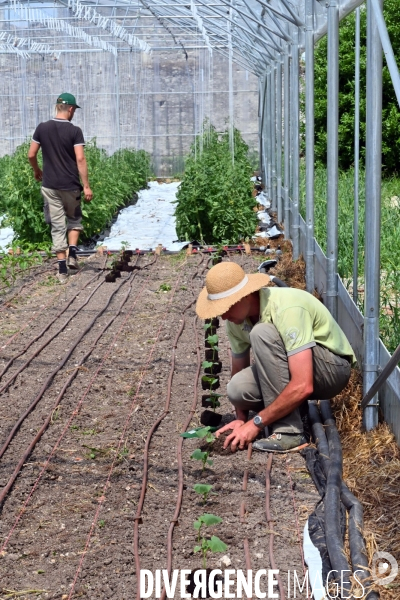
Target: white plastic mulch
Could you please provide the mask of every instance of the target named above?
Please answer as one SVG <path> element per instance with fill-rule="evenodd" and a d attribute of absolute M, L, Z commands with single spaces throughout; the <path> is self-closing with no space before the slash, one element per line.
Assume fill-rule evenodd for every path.
<path fill-rule="evenodd" d="M 122 242 L 128 242 L 131 249 L 139 248 L 145 250 L 151 248 L 155 249 L 159 243 L 168 250 L 179 250 L 188 242 L 174 242 L 178 237 L 176 233 L 174 211 L 176 205 L 171 203 L 176 199 L 176 195 L 180 182 L 160 183 L 154 181 L 149 183 L 149 189 L 140 191 L 137 203 L 122 210 L 119 214 L 117 220 L 112 226 L 110 235 L 100 244 L 106 246 L 110 250 L 120 250 Z"/>
<path fill-rule="evenodd" d="M 3 227 L 5 228 L 0 228 L 0 250 L 5 250 L 7 245 L 12 243 L 13 238 L 14 236 L 14 232 L 12 228 L 8 227 Z M 0 216 L 0 223 L 2 218 Z"/>

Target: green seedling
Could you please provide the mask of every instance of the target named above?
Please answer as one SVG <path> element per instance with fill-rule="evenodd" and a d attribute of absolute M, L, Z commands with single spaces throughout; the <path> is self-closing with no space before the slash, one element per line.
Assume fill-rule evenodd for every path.
<path fill-rule="evenodd" d="M 220 394 L 212 393 L 208 399 L 207 400 L 211 406 L 214 412 L 215 412 L 216 408 L 220 407 L 221 405 L 218 399 L 218 398 L 222 396 Z"/>
<path fill-rule="evenodd" d="M 215 364 L 216 364 L 216 363 L 209 361 L 206 360 L 202 362 L 202 367 L 203 369 L 210 368 Z"/>
<path fill-rule="evenodd" d="M 99 520 L 98 524 L 99 528 L 104 528 L 105 526 L 105 520 Z"/>
<path fill-rule="evenodd" d="M 121 241 L 121 253 L 128 249 L 130 247 L 130 243 L 127 241 Z"/>
<path fill-rule="evenodd" d="M 208 426 L 202 428 L 188 431 L 181 434 L 180 433 L 181 437 L 192 439 L 193 438 L 204 439 L 205 437 L 205 441 L 210 444 L 215 440 L 215 436 L 211 433 L 211 428 Z"/>
<path fill-rule="evenodd" d="M 218 379 L 211 375 L 203 375 L 201 379 L 203 379 L 201 380 L 210 384 L 209 390 L 210 389 L 212 390 L 216 383 L 218 383 Z"/>
<path fill-rule="evenodd" d="M 207 451 L 201 451 L 198 447 L 192 454 L 190 458 L 196 460 L 198 460 L 202 462 L 202 472 L 204 471 L 207 464 L 211 466 L 212 466 L 213 462 L 212 460 L 208 458 L 210 453 Z"/>
<path fill-rule="evenodd" d="M 218 345 L 218 335 L 216 334 L 212 335 L 209 335 L 206 339 L 206 340 L 213 349 L 218 350 L 217 343 Z"/>
<path fill-rule="evenodd" d="M 218 495 L 214 492 L 211 492 L 212 486 L 213 485 L 203 484 L 195 484 L 193 490 L 198 494 L 202 496 L 203 496 L 203 505 L 205 505 L 207 501 L 209 495 L 213 494 L 214 495 Z"/>
<path fill-rule="evenodd" d="M 166 283 L 162 283 L 159 288 L 158 291 L 159 292 L 163 292 L 165 293 L 171 290 L 172 289 L 170 284 Z"/>
<path fill-rule="evenodd" d="M 198 533 L 198 539 L 199 545 L 194 546 L 194 552 L 202 552 L 203 558 L 203 568 L 206 569 L 207 553 L 212 552 L 218 553 L 226 551 L 227 545 L 216 536 L 211 536 L 211 538 L 207 538 L 203 536 L 201 530 L 205 525 L 206 527 L 218 524 L 222 522 L 221 518 L 215 515 L 205 513 L 198 518 L 193 524 Z"/>

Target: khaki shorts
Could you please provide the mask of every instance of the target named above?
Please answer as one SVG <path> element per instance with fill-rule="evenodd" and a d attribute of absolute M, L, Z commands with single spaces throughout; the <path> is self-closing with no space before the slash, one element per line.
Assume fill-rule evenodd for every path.
<path fill-rule="evenodd" d="M 255 364 L 240 371 L 232 377 L 227 387 L 228 398 L 233 405 L 239 409 L 259 411 L 270 405 L 289 383 L 290 379 L 287 354 L 281 337 L 273 324 L 265 323 L 260 323 L 254 326 L 250 334 L 250 338 Z M 351 372 L 351 365 L 346 358 L 334 354 L 325 347 L 318 345 L 311 348 L 313 361 L 313 391 L 309 399 L 329 399 L 340 393 L 349 380 Z M 303 431 L 303 425 L 298 407 L 291 413 L 270 425 L 271 432 L 278 433 L 299 433 Z"/>
<path fill-rule="evenodd" d="M 76 190 L 70 191 L 49 189 L 42 186 L 41 191 L 44 201 L 44 212 L 47 223 L 51 224 L 51 232 L 53 244 L 53 249 L 56 253 L 64 251 L 68 248 L 67 231 L 72 230 L 83 230 L 82 222 L 81 201 L 81 190 Z"/>

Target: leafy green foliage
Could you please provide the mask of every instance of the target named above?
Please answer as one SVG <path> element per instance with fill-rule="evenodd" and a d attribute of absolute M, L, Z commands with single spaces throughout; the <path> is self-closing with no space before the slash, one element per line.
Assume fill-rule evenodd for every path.
<path fill-rule="evenodd" d="M 400 226 L 400 203 L 399 196 L 400 182 L 399 178 L 391 177 L 382 180 L 382 189 L 380 255 L 381 304 L 380 319 L 380 335 L 389 352 L 393 353 L 399 343 L 400 329 L 400 260 L 400 248 L 398 241 Z M 353 245 L 354 233 L 353 229 L 354 209 L 354 169 L 339 173 L 338 186 L 338 271 L 347 286 L 352 285 L 353 259 Z M 316 168 L 314 180 L 315 202 L 315 216 L 314 220 L 315 236 L 322 249 L 326 252 L 327 229 L 326 220 L 327 209 L 326 198 L 327 179 L 326 168 L 320 165 Z M 359 256 L 358 270 L 359 276 L 358 286 L 361 291 L 359 298 L 359 308 L 363 314 L 364 262 L 365 230 L 365 172 L 360 169 L 359 186 L 359 236 L 358 240 Z M 305 172 L 301 168 L 301 214 L 305 217 Z"/>
<path fill-rule="evenodd" d="M 340 23 L 339 73 L 339 115 L 340 119 L 339 130 L 339 164 L 341 168 L 347 169 L 353 164 L 354 156 L 354 123 L 355 89 L 354 77 L 355 67 L 355 13 L 353 12 Z M 383 166 L 385 170 L 392 173 L 398 171 L 398 151 L 400 140 L 400 113 L 389 71 L 384 60 L 383 65 L 383 100 L 382 107 L 383 137 L 382 154 Z M 315 56 L 315 156 L 317 161 L 326 164 L 326 154 L 327 134 L 326 130 L 327 116 L 327 39 L 325 36 L 318 44 Z M 361 6 L 360 106 L 360 146 L 361 158 L 365 160 L 366 83 L 366 8 Z M 390 38 L 398 64 L 400 60 L 400 37 L 398 33 L 398 27 L 400 20 L 400 3 L 396 0 L 385 0 L 383 9 Z"/>
<path fill-rule="evenodd" d="M 186 161 L 185 174 L 177 195 L 175 215 L 178 237 L 186 239 L 198 239 L 207 243 L 235 243 L 244 237 L 253 235 L 258 220 L 253 209 L 256 203 L 252 195 L 252 184 L 250 180 L 252 169 L 247 156 L 248 149 L 238 130 L 234 129 L 234 162 L 229 147 L 229 135 L 226 131 L 220 136 L 212 125 L 205 133 L 197 138 Z"/>
<path fill-rule="evenodd" d="M 120 150 L 109 156 L 96 145 L 96 139 L 86 144 L 85 153 L 88 165 L 89 179 L 94 196 L 92 203 L 82 203 L 84 238 L 90 238 L 104 229 L 118 210 L 129 202 L 135 193 L 146 186 L 150 173 L 150 156 L 142 150 Z M 14 154 L 0 159 L 0 211 L 8 216 L 3 221 L 3 225 L 9 225 L 14 229 L 19 245 L 33 244 L 37 247 L 49 247 L 51 243 L 50 227 L 45 223 L 43 215 L 43 201 L 40 191 L 41 184 L 35 180 L 32 169 L 27 158 L 29 143 L 26 142 L 17 148 Z M 41 152 L 37 159 L 41 162 Z"/>
<path fill-rule="evenodd" d="M 28 271 L 32 268 L 43 263 L 43 257 L 37 252 L 23 251 L 19 253 L 5 253 L 0 251 L 0 279 L 8 288 L 14 283 L 18 275 L 21 275 Z"/>
<path fill-rule="evenodd" d="M 182 433 L 180 437 L 189 438 L 194 438 L 203 439 L 205 438 L 206 443 L 212 443 L 216 437 L 211 433 L 209 425 L 205 427 L 201 428 Z"/>

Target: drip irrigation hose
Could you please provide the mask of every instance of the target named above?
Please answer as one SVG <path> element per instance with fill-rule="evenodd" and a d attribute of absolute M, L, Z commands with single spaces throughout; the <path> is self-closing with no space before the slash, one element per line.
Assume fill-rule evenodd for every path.
<path fill-rule="evenodd" d="M 101 363 L 90 380 L 84 392 L 77 403 L 61 434 L 44 464 L 41 471 L 32 486 L 32 488 L 19 513 L 0 550 L 0 552 L 4 551 L 14 530 L 25 511 L 28 504 L 40 482 L 52 458 L 75 417 L 78 413 L 96 378 L 101 370 L 105 362 L 111 353 L 113 345 L 120 335 L 136 304 L 143 291 L 144 283 L 133 304 L 128 311 L 126 316 L 123 322 L 115 334 L 109 347 L 102 359 Z M 70 598 L 73 593 L 77 576 L 87 550 L 89 539 L 86 544 L 84 551 L 83 550 L 77 573 L 71 588 Z M 105 498 L 104 496 L 99 499 L 99 505 L 94 518 L 89 538 L 95 525 L 101 506 Z M 136 401 L 137 394 L 132 403 L 129 419 L 131 418 L 134 404 Z M 111 474 L 110 472 L 106 482 L 105 488 L 107 487 Z M 121 438 L 116 451 L 117 453 L 121 444 Z M 112 472 L 115 460 L 110 471 Z M 125 433 L 126 425 L 123 433 Z"/>
<path fill-rule="evenodd" d="M 183 464 L 182 453 L 184 440 L 181 436 L 178 441 L 177 453 L 178 469 L 178 488 L 177 497 L 174 514 L 171 520 L 167 536 L 167 570 L 169 578 L 172 570 L 172 552 L 173 548 L 172 544 L 174 528 L 178 522 L 182 503 L 184 481 L 183 480 Z M 197 364 L 197 368 L 194 380 L 194 394 L 188 417 L 183 426 L 185 432 L 190 423 L 196 409 L 197 401 L 197 390 L 201 367 L 201 360 L 199 342 L 197 327 L 197 316 L 193 320 L 193 326 L 196 342 Z M 161 600 L 165 600 L 166 594 L 166 590 L 164 585 L 161 596 Z"/>
<path fill-rule="evenodd" d="M 33 321 L 37 319 L 39 315 L 42 311 L 37 311 L 37 314 L 30 319 L 14 334 L 13 334 L 1 348 L 2 350 L 7 346 Z M 51 299 L 49 303 L 43 306 L 43 310 L 47 309 L 52 304 L 56 301 L 65 290 L 60 285 L 60 291 Z M 75 282 L 84 270 L 85 269 L 80 269 L 80 271 L 73 277 Z M 104 270 L 107 259 L 107 257 L 102 267 L 100 267 L 100 270 Z M 89 282 L 84 285 L 81 289 L 81 291 L 92 281 L 91 279 Z M 37 340 L 33 340 L 29 343 L 31 344 Z M 99 276 L 100 274 L 96 275 Z"/>
<path fill-rule="evenodd" d="M 139 525 L 142 521 L 141 513 L 144 503 L 147 485 L 148 467 L 148 451 L 151 439 L 155 430 L 161 422 L 167 415 L 169 411 L 172 387 L 172 382 L 174 374 L 177 343 L 185 327 L 185 312 L 196 302 L 194 298 L 182 311 L 182 323 L 173 343 L 172 352 L 171 366 L 167 384 L 167 391 L 165 407 L 163 412 L 153 425 L 149 432 L 145 443 L 143 463 L 143 474 L 141 492 L 136 513 L 134 520 L 134 548 L 135 564 L 137 579 L 137 599 L 140 600 L 140 588 L 138 583 L 140 570 L 139 545 Z M 183 473 L 182 450 L 183 438 L 180 438 L 178 444 L 178 498 L 174 514 L 168 531 L 167 540 L 167 568 L 169 576 L 172 568 L 172 539 L 174 526 L 178 519 L 181 505 L 183 490 Z M 198 346 L 198 334 L 196 328 L 197 316 L 194 320 L 194 325 L 197 347 L 197 352 L 198 366 L 196 376 L 196 380 L 194 388 L 195 392 L 194 398 L 187 422 L 184 426 L 185 431 L 189 424 L 197 404 L 197 386 L 201 365 L 200 352 Z M 192 277 L 192 281 L 196 277 L 198 268 L 205 258 L 202 256 L 197 266 L 197 270 Z M 165 598 L 166 591 L 164 587 L 160 598 Z M 176 289 L 180 278 L 178 278 L 175 288 Z"/>
<path fill-rule="evenodd" d="M 3 502 L 24 464 L 47 428 L 51 420 L 54 411 L 60 403 L 63 397 L 65 392 L 77 374 L 79 368 L 87 359 L 93 351 L 98 341 L 120 313 L 129 296 L 131 289 L 130 288 L 124 298 L 116 314 L 107 323 L 96 338 L 89 351 L 81 358 L 70 376 L 65 383 L 57 399 L 43 425 L 39 430 L 37 434 L 27 447 L 22 457 L 15 468 L 13 473 L 6 485 L 2 489 L 0 496 L 0 507 Z M 128 277 L 112 292 L 105 305 L 91 321 L 79 337 L 69 353 L 69 356 L 89 330 L 92 328 L 95 322 L 105 311 L 109 305 L 113 297 L 125 283 L 129 281 Z M 0 452 L 1 457 L 23 421 L 28 416 L 42 396 L 44 392 L 42 387 L 43 393 L 38 395 L 24 414 L 15 425 L 9 437 Z M 66 361 L 65 358 L 57 369 L 58 372 Z"/>
<path fill-rule="evenodd" d="M 265 503 L 266 517 L 270 536 L 269 543 L 269 554 L 271 569 L 277 570 L 274 554 L 274 530 L 273 532 L 274 523 L 270 511 L 270 488 L 271 484 L 270 479 L 272 467 L 273 455 L 272 453 L 269 453 L 267 462 L 266 471 L 266 490 Z M 277 579 L 278 583 L 279 593 L 280 600 L 285 600 L 285 593 L 282 580 L 280 575 L 278 571 Z"/>
<path fill-rule="evenodd" d="M 245 559 L 246 569 L 252 571 L 251 562 L 251 558 L 248 539 L 247 537 L 243 539 L 243 544 Z M 248 469 L 246 468 L 244 472 L 242 488 L 243 491 L 247 491 L 248 477 Z M 247 453 L 247 460 L 250 461 L 252 454 L 252 445 L 253 444 L 249 443 Z M 241 519 L 241 523 L 245 522 L 244 518 L 245 516 L 245 504 L 244 500 L 242 504 L 243 506 L 243 519 Z M 250 595 L 248 598 L 252 598 Z"/>
<path fill-rule="evenodd" d="M 341 491 L 341 500 L 349 513 L 348 529 L 349 531 L 349 544 L 351 560 L 353 571 L 358 571 L 357 576 L 363 584 L 366 590 L 370 582 L 370 573 L 365 544 L 363 536 L 363 509 L 361 504 L 348 488 L 346 484 L 342 480 Z M 310 421 L 314 438 L 321 458 L 325 474 L 328 473 L 330 464 L 329 449 L 324 427 L 321 422 L 321 418 L 316 401 L 309 401 L 309 411 Z M 329 401 L 325 401 L 324 411 L 325 417 L 333 420 Z M 365 597 L 365 600 L 378 600 L 379 596 L 376 592 L 370 590 Z"/>
<path fill-rule="evenodd" d="M 39 401 L 59 370 L 60 370 L 69 359 L 72 353 L 75 349 L 81 338 L 90 328 L 85 328 L 84 332 L 68 351 L 62 360 L 52 372 L 48 376 L 36 397 L 27 410 L 20 418 L 11 431 L 6 441 L 0 449 L 0 458 L 2 457 L 14 435 L 26 417 L 33 409 Z M 30 363 L 40 352 L 45 347 L 46 347 L 55 336 L 62 331 L 69 322 L 90 300 L 103 283 L 102 280 L 96 287 L 81 306 L 67 321 L 59 331 L 55 334 L 33 354 L 7 383 L 3 387 L 0 392 L 3 392 L 10 384 Z"/>
<path fill-rule="evenodd" d="M 326 543 L 332 567 L 335 570 L 339 573 L 344 572 L 350 572 L 349 565 L 345 554 L 343 538 L 341 534 L 340 515 L 340 499 L 342 480 L 342 452 L 340 438 L 330 410 L 330 400 L 320 400 L 320 409 L 328 441 L 330 459 L 329 464 L 324 502 L 325 510 L 325 523 Z M 351 585 L 349 581 L 342 581 L 342 590 L 349 596 Z"/>
<path fill-rule="evenodd" d="M 29 341 L 21 351 L 12 357 L 4 367 L 0 374 L 0 379 L 1 379 L 16 359 L 23 355 L 37 340 L 41 338 L 44 334 L 59 317 L 63 314 L 86 287 L 96 279 L 98 279 L 100 274 L 98 273 L 85 284 L 81 289 L 77 291 L 67 303 L 65 307 L 60 311 L 57 314 L 33 339 Z M 53 334 L 20 368 L 0 389 L 0 394 L 5 391 L 14 380 L 47 345 L 61 332 L 70 321 L 83 307 L 88 302 L 86 302 L 78 308 L 62 327 Z M 97 290 L 101 284 L 95 289 Z M 93 292 L 89 297 L 89 299 L 93 294 Z"/>
<path fill-rule="evenodd" d="M 19 295 L 24 288 L 35 284 L 37 279 L 42 275 L 50 271 L 53 271 L 56 263 L 53 263 L 51 267 L 47 268 L 44 270 L 34 274 L 33 277 L 33 281 L 26 281 L 14 294 L 14 295 L 9 298 L 5 299 L 1 306 L 0 311 L 3 311 L 12 300 Z M 9 286 L 4 286 L 0 288 L 0 292 L 6 289 L 11 290 Z M 20 270 L 16 273 L 21 273 L 27 270 L 31 270 L 29 269 Z M 42 266 L 41 264 L 37 266 Z"/>

